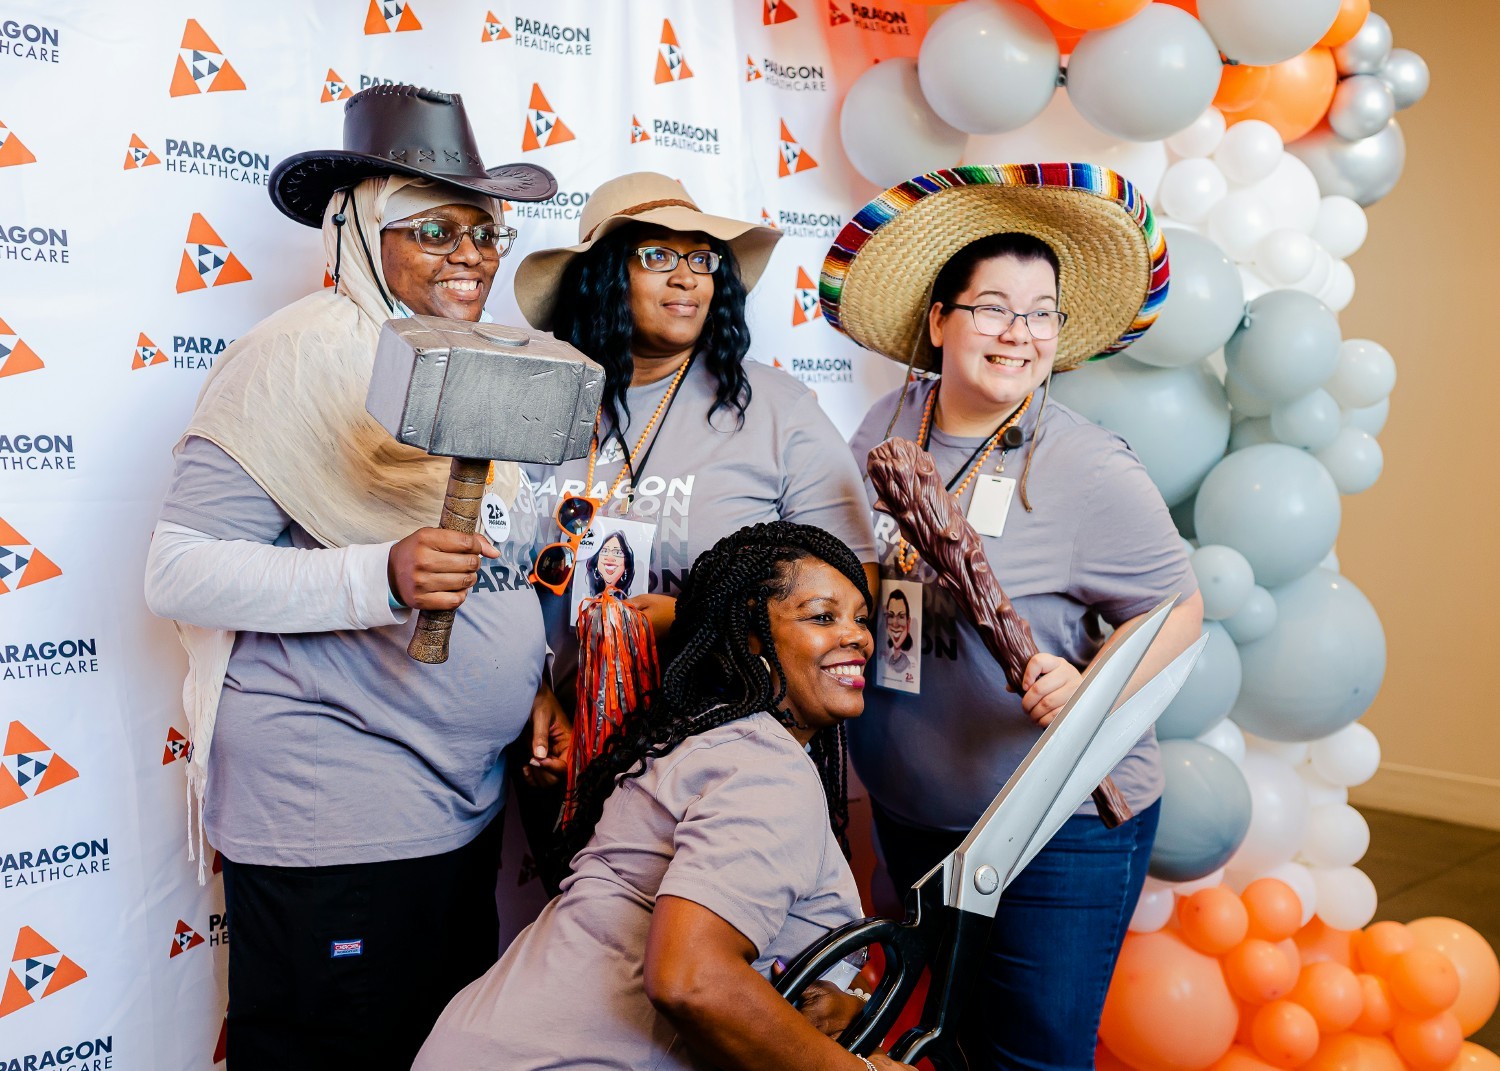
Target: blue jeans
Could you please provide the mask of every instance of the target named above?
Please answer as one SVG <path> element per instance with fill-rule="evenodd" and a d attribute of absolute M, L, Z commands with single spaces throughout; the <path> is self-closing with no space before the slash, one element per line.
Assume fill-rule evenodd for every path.
<path fill-rule="evenodd" d="M 1115 962 L 1144 881 L 1161 808 L 1158 802 L 1112 831 L 1093 815 L 1072 817 L 1003 894 L 983 972 L 962 1016 L 960 1036 L 971 1069 L 1047 1069 L 1051 1071 L 1093 1071 L 1098 1025 Z M 903 892 L 960 843 L 965 834 L 910 826 L 874 806 L 876 832 L 891 878 Z"/>

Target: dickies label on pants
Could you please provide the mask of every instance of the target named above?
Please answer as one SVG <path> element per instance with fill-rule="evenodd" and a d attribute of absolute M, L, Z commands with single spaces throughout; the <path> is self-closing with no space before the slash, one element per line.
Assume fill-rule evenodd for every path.
<path fill-rule="evenodd" d="M 346 940 L 335 940 L 331 942 L 331 950 L 330 957 L 335 959 L 363 955 L 363 938 Z"/>

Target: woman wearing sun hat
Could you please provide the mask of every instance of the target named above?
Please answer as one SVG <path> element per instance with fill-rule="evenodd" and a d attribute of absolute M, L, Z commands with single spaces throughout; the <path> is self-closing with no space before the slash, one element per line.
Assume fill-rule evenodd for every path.
<path fill-rule="evenodd" d="M 911 606 L 911 629 L 923 637 L 918 691 L 872 688 L 864 717 L 851 732 L 851 755 L 875 805 L 877 835 L 892 879 L 902 891 L 957 845 L 1068 697 L 1105 641 L 1099 623 L 1118 628 L 1174 593 L 1183 595 L 1136 679 L 1144 680 L 1199 636 L 1202 606 L 1185 551 L 1160 495 L 1125 442 L 1046 396 L 1052 374 L 1119 350 L 1149 326 L 1166 293 L 1167 251 L 1149 209 L 1128 181 L 1097 165 L 969 166 L 917 177 L 876 197 L 847 224 L 826 258 L 820 290 L 827 320 L 864 347 L 929 374 L 874 404 L 851 442 L 857 460 L 890 434 L 915 440 L 933 455 L 940 474 L 982 536 L 988 559 L 1042 651 L 1027 666 L 1025 695 L 1008 694 L 1003 671 L 887 515 L 874 515 L 882 576 L 922 584 L 921 607 Z M 1089 1068 L 1112 966 L 1146 873 L 1163 781 L 1154 736 L 1149 732 L 1112 774 L 1135 816 L 1111 831 L 1087 803 L 1006 892 L 991 940 L 991 960 L 963 1027 L 971 1067 Z"/>

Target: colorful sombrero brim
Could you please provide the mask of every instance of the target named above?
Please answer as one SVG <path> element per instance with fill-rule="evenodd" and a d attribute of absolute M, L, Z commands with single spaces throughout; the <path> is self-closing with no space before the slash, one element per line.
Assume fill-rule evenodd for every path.
<path fill-rule="evenodd" d="M 1059 341 L 1054 367 L 1058 372 L 1115 352 L 1132 343 L 1154 322 L 1168 291 L 1169 268 L 1165 241 L 1149 206 L 1130 182 L 1108 168 L 1084 163 L 963 166 L 920 175 L 881 194 L 861 209 L 841 231 L 825 258 L 820 281 L 821 304 L 827 321 L 861 345 L 904 364 L 915 355 L 914 366 L 931 371 L 939 361 L 926 332 L 931 286 L 945 263 L 967 244 L 994 233 L 1028 232 L 1048 243 L 1058 255 L 1061 308 L 1070 316 Z"/>

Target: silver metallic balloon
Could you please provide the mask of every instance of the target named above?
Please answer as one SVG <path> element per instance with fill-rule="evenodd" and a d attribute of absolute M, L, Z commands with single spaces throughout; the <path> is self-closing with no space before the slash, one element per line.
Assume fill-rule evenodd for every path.
<path fill-rule="evenodd" d="M 1376 134 L 1392 119 L 1396 110 L 1396 104 L 1392 91 L 1382 78 L 1371 74 L 1351 75 L 1339 82 L 1328 113 L 1328 122 L 1336 134 L 1349 141 L 1356 141 Z"/>
<path fill-rule="evenodd" d="M 1372 11 L 1361 27 L 1351 39 L 1333 50 L 1338 73 L 1342 76 L 1357 74 L 1377 74 L 1391 53 L 1392 45 L 1392 32 L 1387 20 Z"/>
<path fill-rule="evenodd" d="M 1408 108 L 1420 100 L 1426 93 L 1430 84 L 1430 74 L 1428 66 L 1421 56 L 1411 50 L 1398 48 L 1391 51 L 1389 57 L 1379 73 L 1379 77 L 1391 90 L 1397 111 Z"/>
<path fill-rule="evenodd" d="M 1288 145 L 1287 150 L 1304 162 L 1313 173 L 1324 196 L 1343 195 L 1366 207 L 1374 203 L 1391 191 L 1400 177 L 1405 157 L 1404 139 L 1397 121 L 1393 118 L 1380 132 L 1358 141 L 1346 141 L 1326 125 L 1321 125 L 1308 135 Z"/>

